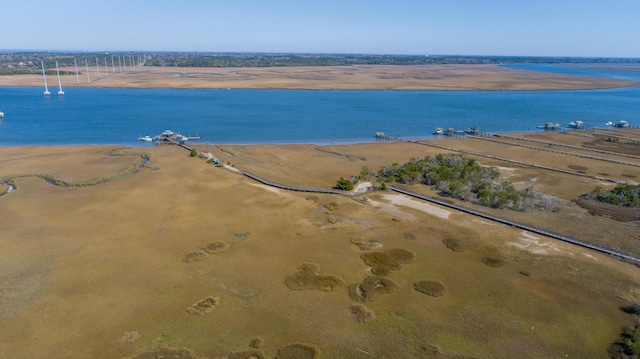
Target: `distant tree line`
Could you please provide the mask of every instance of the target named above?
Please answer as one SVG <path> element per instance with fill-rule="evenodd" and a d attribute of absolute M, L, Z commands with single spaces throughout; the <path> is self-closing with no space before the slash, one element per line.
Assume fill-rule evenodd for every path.
<path fill-rule="evenodd" d="M 202 67 L 266 67 L 323 66 L 374 65 L 416 65 L 439 64 L 498 64 L 521 63 L 640 63 L 640 59 L 618 58 L 577 58 L 492 56 L 462 56 L 428 55 L 377 55 L 355 54 L 278 54 L 256 53 L 157 53 L 145 64 L 149 66 Z"/>
<path fill-rule="evenodd" d="M 526 63 L 550 63 L 554 64 L 585 63 L 613 64 L 626 63 L 640 64 L 640 58 L 595 58 L 573 57 L 538 57 L 516 56 L 478 56 L 432 55 L 338 54 L 282 53 L 244 53 L 182 52 L 137 52 L 133 55 L 144 55 L 146 60 L 144 66 L 195 67 L 281 67 L 304 66 L 338 66 L 361 65 L 416 65 L 439 64 L 503 64 Z M 101 59 L 122 55 L 105 52 L 76 52 L 0 51 L 0 74 L 35 73 L 40 66 L 40 61 L 44 61 L 45 68 L 55 67 L 55 60 L 62 66 L 73 66 L 76 58 L 79 66 L 87 59 L 95 65 L 95 57 Z M 25 65 L 19 66 L 20 62 Z"/>

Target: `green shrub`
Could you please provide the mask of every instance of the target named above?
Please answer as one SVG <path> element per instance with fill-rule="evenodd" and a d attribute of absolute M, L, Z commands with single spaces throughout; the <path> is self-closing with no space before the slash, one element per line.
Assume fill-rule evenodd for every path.
<path fill-rule="evenodd" d="M 349 191 L 353 190 L 354 186 L 354 185 L 350 180 L 344 179 L 342 176 L 339 181 L 337 181 L 335 188 L 340 190 Z"/>

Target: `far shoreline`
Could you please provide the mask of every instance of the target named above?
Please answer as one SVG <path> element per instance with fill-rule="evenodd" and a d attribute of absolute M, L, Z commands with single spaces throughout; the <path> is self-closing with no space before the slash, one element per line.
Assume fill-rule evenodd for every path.
<path fill-rule="evenodd" d="M 588 90 L 640 87 L 640 82 L 636 81 L 577 76 L 506 68 L 496 65 L 354 65 L 346 66 L 255 67 L 202 68 L 141 66 L 114 73 L 107 77 L 96 78 L 96 73 L 89 71 L 90 85 L 84 72 L 76 78 L 74 68 L 60 68 L 68 74 L 60 76 L 63 89 L 74 88 L 203 89 L 302 90 L 316 91 L 320 90 L 421 91 L 531 91 Z M 0 75 L 0 87 L 44 87 L 42 73 L 28 75 Z M 49 88 L 57 89 L 55 77 L 48 75 Z"/>

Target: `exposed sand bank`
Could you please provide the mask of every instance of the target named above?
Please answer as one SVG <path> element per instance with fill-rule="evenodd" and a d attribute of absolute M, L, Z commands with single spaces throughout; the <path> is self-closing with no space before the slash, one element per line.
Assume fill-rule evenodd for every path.
<path fill-rule="evenodd" d="M 103 70 L 98 80 L 96 69 L 89 68 L 91 83 L 87 85 L 87 76 L 83 69 L 78 83 L 75 75 L 61 75 L 62 88 L 75 87 L 146 88 L 261 89 L 376 90 L 554 90 L 607 88 L 640 86 L 639 82 L 594 78 L 508 69 L 493 65 L 427 65 L 405 66 L 377 65 L 356 65 L 350 66 L 307 67 L 228 68 L 137 67 L 129 68 L 121 73 L 111 73 L 107 79 Z M 0 76 L 0 86 L 43 86 L 42 74 L 26 75 Z M 50 88 L 56 88 L 54 81 L 49 78 Z M 75 68 L 63 68 L 62 70 L 74 73 Z"/>

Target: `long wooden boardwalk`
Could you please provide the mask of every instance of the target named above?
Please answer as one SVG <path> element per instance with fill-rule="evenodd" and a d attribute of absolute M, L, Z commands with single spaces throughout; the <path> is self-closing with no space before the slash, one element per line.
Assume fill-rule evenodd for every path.
<path fill-rule="evenodd" d="M 300 192 L 318 193 L 333 194 L 346 195 L 351 193 L 345 191 L 334 189 L 323 189 L 317 188 L 299 187 L 286 185 L 275 182 L 270 181 L 246 171 L 239 170 L 240 173 L 263 184 L 277 188 L 293 191 Z"/>

